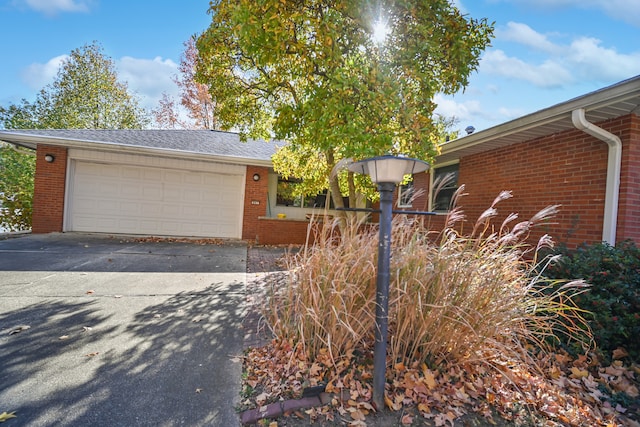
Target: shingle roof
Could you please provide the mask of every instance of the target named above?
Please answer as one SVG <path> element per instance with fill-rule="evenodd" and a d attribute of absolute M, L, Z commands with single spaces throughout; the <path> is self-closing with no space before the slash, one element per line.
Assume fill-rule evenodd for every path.
<path fill-rule="evenodd" d="M 94 146 L 104 144 L 104 148 L 115 149 L 119 146 L 126 147 L 138 147 L 153 150 L 169 150 L 180 153 L 187 153 L 252 160 L 269 161 L 278 148 L 286 144 L 282 141 L 249 140 L 243 143 L 237 133 L 207 130 L 95 130 L 77 129 L 21 130 L 0 130 L 0 140 L 16 143 L 34 147 L 38 143 L 50 143 L 54 145 L 72 145 L 80 148 L 85 142 L 87 146 Z M 27 142 L 30 136 L 35 138 L 32 145 Z"/>

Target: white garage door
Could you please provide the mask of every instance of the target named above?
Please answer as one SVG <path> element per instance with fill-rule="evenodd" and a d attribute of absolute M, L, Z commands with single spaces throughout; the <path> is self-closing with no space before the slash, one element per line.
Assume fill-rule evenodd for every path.
<path fill-rule="evenodd" d="M 242 193 L 244 179 L 242 175 L 224 174 L 209 172 L 115 164 L 106 164 L 83 161 L 73 161 L 71 180 L 67 229 L 73 231 L 158 235 L 241 238 L 243 198 Z"/>

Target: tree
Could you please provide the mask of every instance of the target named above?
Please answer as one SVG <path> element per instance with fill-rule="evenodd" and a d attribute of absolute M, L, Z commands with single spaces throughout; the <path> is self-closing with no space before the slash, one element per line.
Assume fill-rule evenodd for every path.
<path fill-rule="evenodd" d="M 72 51 L 69 58 L 63 63 L 53 83 L 44 87 L 38 94 L 33 104 L 23 99 L 21 104 L 12 104 L 7 107 L 0 107 L 0 128 L 9 129 L 56 129 L 71 128 L 104 129 L 143 128 L 148 122 L 145 111 L 138 106 L 137 100 L 128 93 L 126 84 L 118 81 L 113 61 L 104 55 L 100 46 L 95 43 Z M 29 228 L 31 223 L 31 210 L 33 194 L 33 179 L 35 171 L 35 163 L 33 154 L 21 150 L 17 151 L 6 145 L 0 148 L 0 209 L 2 213 L 0 220 L 0 226 L 13 230 Z"/>
<path fill-rule="evenodd" d="M 342 158 L 360 159 L 388 153 L 403 154 L 429 160 L 436 154 L 439 134 L 433 119 L 435 105 L 432 100 L 436 93 L 452 94 L 466 86 L 469 76 L 477 67 L 480 53 L 489 44 L 494 25 L 465 16 L 447 0 L 380 1 L 374 6 L 366 0 L 320 0 L 301 2 L 274 0 L 216 0 L 211 5 L 212 23 L 197 41 L 199 55 L 197 79 L 208 85 L 215 101 L 215 115 L 223 129 L 238 128 L 243 137 L 284 139 L 290 143 L 274 157 L 274 166 L 279 173 L 303 178 L 308 191 L 329 186 L 335 205 L 343 206 L 341 193 L 348 191 L 351 198 L 363 177 L 330 175 L 331 171 Z"/>
<path fill-rule="evenodd" d="M 153 110 L 155 121 L 162 128 L 174 128 L 179 127 L 191 129 L 218 129 L 214 113 L 214 103 L 208 85 L 195 81 L 197 65 L 199 58 L 194 36 L 184 43 L 185 49 L 181 57 L 178 69 L 181 75 L 173 76 L 173 80 L 180 89 L 180 104 L 186 111 L 191 121 L 181 120 L 178 108 L 172 97 L 164 92 L 157 109 Z"/>
<path fill-rule="evenodd" d="M 32 208 L 35 164 L 35 154 L 24 151 L 20 151 L 12 146 L 0 142 L 0 228 L 12 231 L 31 229 Z"/>
<path fill-rule="evenodd" d="M 25 99 L 22 99 L 21 104 L 22 105 L 10 104 L 7 108 L 0 106 L 0 128 L 5 129 L 29 129 L 38 127 L 38 121 L 36 117 L 36 106 Z"/>
<path fill-rule="evenodd" d="M 53 83 L 41 90 L 35 103 L 35 114 L 39 128 L 79 129 L 127 129 L 142 128 L 149 123 L 145 112 L 138 104 L 138 100 L 128 92 L 127 84 L 119 81 L 113 60 L 104 55 L 102 47 L 95 42 L 72 51 L 68 59 L 64 61 Z"/>

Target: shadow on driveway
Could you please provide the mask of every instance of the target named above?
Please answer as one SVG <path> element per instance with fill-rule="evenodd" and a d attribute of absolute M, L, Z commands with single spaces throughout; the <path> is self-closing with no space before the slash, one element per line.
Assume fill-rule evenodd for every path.
<path fill-rule="evenodd" d="M 94 267 L 88 273 L 48 270 L 0 271 L 0 411 L 16 411 L 17 417 L 2 424 L 8 426 L 163 426 L 190 425 L 234 426 L 240 424 L 235 408 L 239 398 L 243 333 L 242 328 L 246 274 L 238 272 L 246 268 L 241 259 L 234 268 L 224 268 L 237 272 L 195 273 L 143 273 L 145 267 L 141 265 L 132 272 L 103 272 Z M 228 259 L 237 259 L 237 248 L 230 247 Z M 217 255 L 222 256 L 226 250 L 223 245 Z M 22 256 L 30 258 L 29 252 L 22 251 Z"/>
<path fill-rule="evenodd" d="M 0 271 L 81 271 L 116 272 L 246 272 L 246 243 L 239 241 L 229 241 L 222 244 L 194 242 L 206 242 L 205 240 L 183 241 L 150 241 L 133 237 L 78 233 L 53 233 L 40 235 L 27 235 L 23 237 L 0 240 Z"/>

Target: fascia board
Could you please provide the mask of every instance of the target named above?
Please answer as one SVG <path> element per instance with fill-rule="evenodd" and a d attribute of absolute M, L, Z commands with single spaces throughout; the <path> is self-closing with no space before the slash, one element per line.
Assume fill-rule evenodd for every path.
<path fill-rule="evenodd" d="M 273 167 L 271 160 L 256 159 L 233 156 L 227 156 L 211 154 L 192 152 L 181 150 L 163 148 L 132 146 L 128 145 L 104 142 L 99 142 L 65 138 L 28 134 L 21 134 L 18 132 L 4 133 L 0 131 L 0 140 L 15 144 L 26 146 L 35 149 L 38 144 L 58 146 L 63 146 L 69 148 L 87 149 L 145 155 L 150 155 L 174 158 L 181 158 L 195 160 L 202 160 L 241 165 Z"/>
<path fill-rule="evenodd" d="M 441 154 L 450 153 L 466 148 L 475 146 L 484 142 L 507 136 L 561 120 L 566 119 L 570 121 L 572 111 L 579 109 L 591 111 L 640 96 L 640 76 L 638 76 L 613 86 L 608 87 L 548 108 L 491 128 L 440 145 Z"/>

